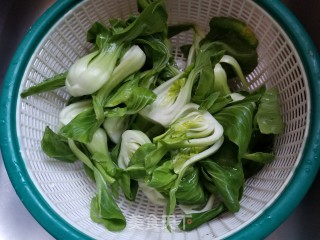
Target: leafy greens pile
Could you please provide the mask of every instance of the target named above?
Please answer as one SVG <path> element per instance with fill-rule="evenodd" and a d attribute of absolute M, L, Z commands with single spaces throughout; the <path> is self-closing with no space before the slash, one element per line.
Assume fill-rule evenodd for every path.
<path fill-rule="evenodd" d="M 186 218 L 181 220 L 180 228 L 187 231 L 191 230 L 226 211 L 238 212 L 245 180 L 275 158 L 272 149 L 274 136 L 283 131 L 277 90 L 263 87 L 251 92 L 244 76 L 253 71 L 257 64 L 258 58 L 256 50 L 258 42 L 254 34 L 246 24 L 235 19 L 223 17 L 212 18 L 210 22 L 210 30 L 207 34 L 195 24 L 184 24 L 168 26 L 166 9 L 163 1 L 137 0 L 139 12 L 125 20 L 116 18 L 109 21 L 108 26 L 96 21 L 87 32 L 87 41 L 93 44 L 93 50 L 85 56 L 77 60 L 70 69 L 24 91 L 20 97 L 24 97 L 64 87 L 71 96 L 66 106 L 59 114 L 60 126 L 56 133 L 47 126 L 41 142 L 42 149 L 50 157 L 70 163 L 79 160 L 83 162 L 86 173 L 96 184 L 96 194 L 91 203 L 91 217 L 93 221 L 101 224 L 111 231 L 120 231 L 126 227 L 126 219 L 116 202 L 121 190 L 128 200 L 134 201 L 139 188 L 153 204 L 165 205 L 167 216 L 172 215 L 177 204 L 186 214 Z M 185 31 L 192 31 L 194 38 L 193 44 L 181 46 L 181 50 L 186 56 L 186 66 L 182 69 L 178 68 L 169 39 Z M 237 90 L 231 88 L 230 80 L 239 79 Z M 167 226 L 170 231 L 169 220 Z"/>

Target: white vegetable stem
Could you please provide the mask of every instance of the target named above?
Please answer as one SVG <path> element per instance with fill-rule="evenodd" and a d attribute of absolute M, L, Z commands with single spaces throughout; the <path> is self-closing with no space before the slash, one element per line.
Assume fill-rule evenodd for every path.
<path fill-rule="evenodd" d="M 84 111 L 92 107 L 92 103 L 91 100 L 83 100 L 85 101 L 81 101 L 73 103 L 65 107 L 60 111 L 59 116 L 59 120 L 62 125 L 66 125 L 72 120 L 79 114 Z"/>
<path fill-rule="evenodd" d="M 225 55 L 221 58 L 220 62 L 222 63 L 226 63 L 232 66 L 237 75 L 241 81 L 242 84 L 245 89 L 245 90 L 249 91 L 249 86 L 244 76 L 241 68 L 239 64 L 235 58 L 231 56 L 227 55 Z"/>
<path fill-rule="evenodd" d="M 142 182 L 138 182 L 139 186 L 139 187 L 147 198 L 148 198 L 149 201 L 156 205 L 165 206 L 166 206 L 167 202 L 167 199 L 158 191 L 154 188 L 147 185 L 146 183 Z"/>
<path fill-rule="evenodd" d="M 201 40 L 205 38 L 206 34 L 200 27 L 195 25 L 193 28 L 195 35 L 194 33 L 194 38 L 193 43 L 189 51 L 188 57 L 187 60 L 186 66 L 188 66 L 195 62 L 196 57 L 198 53 L 200 46 L 200 44 Z"/>
<path fill-rule="evenodd" d="M 129 122 L 129 118 L 128 116 L 124 116 L 122 117 L 112 117 L 106 118 L 103 124 L 103 126 L 112 142 L 116 143 L 116 144 L 120 143 L 122 134 L 125 132 L 128 127 Z"/>
<path fill-rule="evenodd" d="M 146 56 L 140 47 L 136 45 L 134 45 L 124 54 L 120 61 L 119 65 L 115 67 L 114 71 L 113 71 L 109 81 L 106 81 L 104 85 L 102 87 L 97 93 L 97 94 L 105 97 L 117 86 L 129 76 L 139 70 L 144 65 L 146 58 Z"/>
<path fill-rule="evenodd" d="M 196 129 L 200 132 L 198 133 L 199 137 L 200 138 L 196 138 L 194 137 L 198 137 L 194 134 L 191 136 L 195 139 L 189 139 L 184 141 L 184 142 L 181 147 L 192 147 L 207 146 L 213 144 L 219 140 L 222 137 L 223 133 L 223 128 L 221 124 L 208 112 L 203 112 L 202 116 L 205 120 L 207 124 L 201 127 L 203 128 L 199 129 Z M 206 137 L 200 137 L 202 136 L 200 135 L 205 136 L 205 133 L 209 133 L 209 132 L 212 134 Z"/>
<path fill-rule="evenodd" d="M 214 91 L 215 91 L 219 92 L 224 95 L 226 94 L 230 94 L 231 92 L 228 85 L 227 80 L 227 75 L 225 71 L 221 65 L 222 64 L 217 63 L 214 68 L 214 74 L 215 78 Z"/>
<path fill-rule="evenodd" d="M 233 102 L 239 101 L 244 99 L 246 97 L 239 93 L 231 93 L 230 96 L 231 97 Z"/>
<path fill-rule="evenodd" d="M 152 104 L 145 107 L 140 113 L 143 117 L 153 122 L 161 124 L 162 126 L 167 127 L 171 124 L 177 113 L 182 108 L 190 101 L 191 97 L 191 90 L 193 82 L 192 79 L 186 79 L 183 72 L 157 87 L 153 91 L 157 96 L 156 100 Z"/>
<path fill-rule="evenodd" d="M 146 143 L 151 143 L 150 139 L 147 136 L 147 135 L 140 131 L 136 130 L 126 130 L 122 135 L 122 139 L 121 143 L 120 152 L 118 158 L 118 166 L 123 169 L 127 168 L 129 164 L 131 158 L 135 151 L 142 145 Z"/>
<path fill-rule="evenodd" d="M 100 128 L 96 130 L 96 131 L 93 135 L 91 142 L 87 144 L 86 145 L 91 154 L 100 153 L 105 155 L 106 156 L 110 155 L 109 154 L 108 145 L 108 140 L 106 132 L 101 128 Z"/>
<path fill-rule="evenodd" d="M 116 82 L 116 85 L 118 85 L 120 80 L 121 81 L 126 78 L 130 75 L 141 69 L 143 65 L 144 65 L 146 60 L 146 56 L 145 54 L 139 46 L 135 45 L 133 45 L 123 56 L 120 60 L 118 67 L 117 65 L 116 67 L 112 73 L 111 78 L 112 82 Z"/>
<path fill-rule="evenodd" d="M 172 123 L 167 131 L 163 134 L 154 138 L 154 141 L 163 141 L 171 146 L 176 148 L 187 147 L 202 147 L 209 146 L 213 144 L 219 140 L 223 134 L 223 128 L 221 124 L 208 112 L 203 110 L 198 110 L 199 105 L 193 103 L 189 103 L 184 106 L 181 111 L 177 113 Z M 187 139 L 181 142 L 171 143 L 171 139 L 178 139 L 183 137 L 187 137 Z"/>
<path fill-rule="evenodd" d="M 137 71 L 145 64 L 146 57 L 143 51 L 136 45 L 132 46 L 122 57 L 118 65 L 116 66 L 118 59 L 123 48 L 115 44 L 110 44 L 107 50 L 96 51 L 85 56 L 77 60 L 70 68 L 66 80 L 66 87 L 68 92 L 73 96 L 78 96 L 89 95 L 94 93 L 107 84 L 110 89 L 110 91 L 128 76 Z"/>
<path fill-rule="evenodd" d="M 94 167 L 91 161 L 77 146 L 73 140 L 69 138 L 68 140 L 68 144 L 71 150 L 77 158 L 83 162 L 85 164 L 86 164 L 92 171 Z"/>
<path fill-rule="evenodd" d="M 180 173 L 196 162 L 201 160 L 217 152 L 222 145 L 224 140 L 224 138 L 222 135 L 218 140 L 217 142 L 207 149 L 195 155 L 190 158 L 178 169 L 174 169 L 175 173 L 179 174 Z"/>
<path fill-rule="evenodd" d="M 69 93 L 73 96 L 78 96 L 89 95 L 95 92 L 103 86 L 105 82 L 109 80 L 116 63 L 119 53 L 116 54 L 117 49 L 117 45 L 114 44 L 110 46 L 110 51 L 96 51 L 85 56 L 79 59 L 70 67 L 66 80 L 66 88 Z"/>
<path fill-rule="evenodd" d="M 142 145 L 146 143 L 151 143 L 150 139 L 142 132 L 137 130 L 127 130 L 122 134 L 122 138 L 120 151 L 118 159 L 118 165 L 119 167 L 124 169 L 128 167 L 131 158 L 135 151 Z M 138 182 L 140 188 L 144 194 L 148 199 L 150 201 L 155 204 L 159 205 L 164 206 L 168 203 L 165 197 L 158 191 L 154 188 L 150 187 L 145 183 L 141 181 Z"/>

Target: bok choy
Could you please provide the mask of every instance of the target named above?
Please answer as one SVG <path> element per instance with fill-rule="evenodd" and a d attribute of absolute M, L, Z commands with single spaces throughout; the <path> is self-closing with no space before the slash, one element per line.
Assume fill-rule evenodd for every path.
<path fill-rule="evenodd" d="M 169 218 L 178 206 L 186 215 L 178 226 L 182 230 L 189 231 L 227 211 L 234 213 L 239 211 L 245 180 L 275 158 L 273 147 L 275 137 L 283 132 L 284 127 L 277 89 L 261 87 L 254 90 L 245 77 L 254 70 L 258 63 L 257 45 L 258 41 L 254 33 L 245 23 L 233 18 L 213 17 L 209 23 L 210 29 L 207 33 L 194 23 L 169 25 L 167 21 L 168 15 L 163 0 L 137 0 L 138 13 L 125 19 L 115 18 L 106 23 L 95 22 L 88 31 L 86 41 L 92 44 L 92 50 L 78 59 L 64 72 L 51 77 L 21 93 L 22 98 L 64 87 L 71 97 L 59 114 L 59 125 L 55 128 L 46 126 L 40 146 L 48 157 L 71 164 L 78 160 L 82 162 L 84 170 L 96 186 L 96 195 L 91 199 L 90 216 L 93 221 L 102 225 L 110 231 L 122 231 L 126 226 L 126 218 L 118 204 L 118 199 L 122 192 L 128 201 L 134 201 L 140 190 L 152 204 L 163 206 L 167 216 L 166 227 L 171 230 Z M 181 47 L 186 67 L 182 67 L 174 57 L 171 39 L 182 32 L 193 30 L 193 42 Z"/>

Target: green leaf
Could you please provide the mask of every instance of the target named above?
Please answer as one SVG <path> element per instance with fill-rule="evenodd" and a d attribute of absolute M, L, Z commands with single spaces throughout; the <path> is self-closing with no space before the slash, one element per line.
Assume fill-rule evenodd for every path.
<path fill-rule="evenodd" d="M 169 231 L 171 231 L 171 228 L 169 220 L 171 215 L 173 214 L 175 207 L 177 203 L 176 193 L 178 189 L 182 179 L 187 171 L 189 167 L 185 167 L 179 172 L 178 177 L 174 182 L 168 194 L 168 200 L 166 208 L 166 215 L 167 213 L 166 222 L 166 226 Z"/>
<path fill-rule="evenodd" d="M 171 56 L 171 52 L 165 41 L 158 36 L 152 35 L 153 36 L 149 36 L 142 38 L 140 38 L 135 41 L 138 44 L 143 48 L 146 55 L 146 67 L 150 68 L 150 70 L 145 71 L 144 76 L 144 78 L 148 79 L 153 76 L 161 72 L 167 65 L 169 61 Z"/>
<path fill-rule="evenodd" d="M 214 195 L 218 195 L 219 194 L 218 191 L 217 187 L 215 185 L 212 181 L 210 177 L 211 176 L 206 176 L 206 172 L 202 172 L 202 176 L 205 176 L 207 177 L 202 177 L 202 184 L 205 189 L 210 193 Z"/>
<path fill-rule="evenodd" d="M 41 147 L 45 154 L 50 157 L 54 158 L 61 161 L 70 162 L 74 162 L 78 160 L 78 159 L 73 153 L 69 146 L 66 138 L 57 134 L 54 132 L 48 127 L 46 127 L 41 141 Z"/>
<path fill-rule="evenodd" d="M 179 184 L 181 180 L 182 179 L 178 177 L 178 179 L 176 179 L 174 186 L 170 189 L 169 194 L 169 196 L 166 208 L 166 215 L 167 213 L 166 221 L 166 225 L 167 229 L 171 232 L 171 228 L 169 220 L 170 216 L 171 215 L 172 215 L 176 206 L 176 192 Z"/>
<path fill-rule="evenodd" d="M 94 163 L 95 169 L 96 167 L 99 171 L 101 175 L 104 179 L 104 180 L 111 188 L 113 194 L 117 197 L 118 197 L 118 185 L 115 178 L 111 176 L 110 175 L 107 171 L 106 172 L 102 165 L 98 163 Z"/>
<path fill-rule="evenodd" d="M 147 171 L 145 165 L 145 161 L 146 157 L 150 154 L 151 156 L 153 155 L 149 153 L 151 153 L 157 149 L 156 145 L 152 143 L 146 143 L 142 145 L 133 153 L 133 154 L 130 159 L 128 166 L 125 170 L 129 175 L 131 178 L 137 180 L 142 179 L 147 175 Z"/>
<path fill-rule="evenodd" d="M 206 110 L 212 114 L 214 114 L 222 109 L 230 103 L 232 102 L 232 101 L 231 97 L 227 95 L 225 96 L 220 96 L 220 93 L 218 92 L 214 92 L 207 97 L 207 99 L 205 99 L 201 102 L 200 109 Z"/>
<path fill-rule="evenodd" d="M 217 152 L 213 155 L 211 157 L 214 161 L 215 162 L 222 166 L 231 167 L 233 167 L 239 163 L 239 159 L 237 157 L 237 152 L 238 150 L 236 145 L 229 140 L 225 139 L 224 142 Z"/>
<path fill-rule="evenodd" d="M 143 178 L 147 176 L 146 170 L 144 166 L 144 164 L 140 163 L 136 163 L 138 164 L 131 165 L 125 169 L 125 172 L 129 175 L 131 179 L 138 180 L 145 179 Z"/>
<path fill-rule="evenodd" d="M 111 41 L 123 43 L 124 42 L 129 42 L 141 36 L 145 36 L 150 35 L 156 33 L 164 33 L 166 36 L 167 24 L 167 17 L 168 17 L 164 2 L 165 1 L 155 1 L 146 6 L 134 22 L 127 27 L 116 33 L 112 36 Z"/>
<path fill-rule="evenodd" d="M 184 23 L 186 24 L 177 24 L 168 26 L 168 35 L 167 35 L 169 39 L 173 37 L 174 36 L 178 35 L 179 33 L 187 31 L 193 28 L 194 28 L 194 24 L 188 23 Z"/>
<path fill-rule="evenodd" d="M 224 42 L 230 42 L 236 45 L 241 43 L 245 46 L 237 46 L 244 49 L 256 48 L 258 45 L 258 41 L 254 33 L 249 26 L 242 21 L 234 18 L 228 17 L 213 17 L 210 22 L 210 31 L 206 37 L 212 41 L 219 41 L 224 40 Z"/>
<path fill-rule="evenodd" d="M 200 182 L 200 176 L 199 169 L 195 167 L 189 167 L 187 171 L 185 173 L 181 180 L 178 188 L 176 192 L 176 198 L 178 203 L 184 205 L 198 205 L 205 204 L 208 199 L 208 197 L 201 183 Z"/>
<path fill-rule="evenodd" d="M 134 88 L 138 87 L 139 77 L 132 77 L 131 79 L 124 83 L 112 93 L 111 93 L 106 102 L 104 106 L 104 107 L 111 108 L 121 104 L 127 101 L 130 97 Z"/>
<path fill-rule="evenodd" d="M 135 18 L 137 16 L 135 15 L 130 15 L 127 20 L 127 21 L 121 18 L 109 18 L 108 21 L 110 25 L 113 28 L 111 29 L 121 29 L 127 27 L 131 22 L 131 17 Z M 117 30 L 113 30 L 115 31 Z"/>
<path fill-rule="evenodd" d="M 94 43 L 94 44 L 96 43 L 98 38 L 107 38 L 107 36 L 111 37 L 111 33 L 110 29 L 105 26 L 101 23 L 100 22 L 96 22 L 92 24 L 90 28 L 87 32 L 87 42 Z M 98 41 L 99 43 L 99 40 Z"/>
<path fill-rule="evenodd" d="M 152 103 L 156 99 L 156 95 L 150 90 L 146 88 L 140 87 L 135 84 L 134 81 L 129 81 L 124 84 L 112 95 L 104 107 L 108 107 L 105 112 L 106 117 L 121 117 L 125 115 L 132 115 L 137 113 L 146 106 Z"/>
<path fill-rule="evenodd" d="M 118 158 L 120 151 L 120 141 L 119 143 L 115 145 L 112 149 L 110 153 L 110 156 L 113 162 L 116 163 L 117 163 Z"/>
<path fill-rule="evenodd" d="M 225 140 L 224 144 L 221 147 L 215 154 L 210 157 L 213 160 L 206 160 L 200 161 L 202 168 L 203 174 L 204 172 L 207 179 L 209 177 L 211 182 L 215 185 L 218 192 L 222 200 L 228 209 L 232 212 L 237 212 L 240 208 L 239 202 L 244 181 L 244 176 L 241 163 L 237 157 L 237 148 L 234 144 L 230 142 Z"/>
<path fill-rule="evenodd" d="M 93 108 L 89 108 L 78 115 L 66 125 L 61 128 L 59 134 L 67 138 L 69 138 L 82 143 L 88 143 L 92 140 L 93 135 L 100 126 L 102 123 L 102 121 L 98 121 L 96 118 L 95 112 Z"/>
<path fill-rule="evenodd" d="M 133 154 L 130 160 L 129 165 L 129 166 L 137 164 L 143 164 L 144 166 L 145 161 L 145 157 L 151 152 L 157 149 L 157 147 L 155 144 L 151 143 L 146 143 L 142 145 L 133 153 Z"/>
<path fill-rule="evenodd" d="M 190 231 L 211 220 L 223 213 L 225 210 L 225 208 L 223 204 L 221 204 L 216 207 L 208 211 L 203 212 L 199 213 L 188 214 L 183 218 L 178 226 L 181 230 L 186 231 Z"/>
<path fill-rule="evenodd" d="M 42 82 L 34 86 L 29 87 L 27 90 L 24 91 L 19 95 L 23 98 L 36 94 L 37 94 L 54 90 L 65 86 L 65 82 L 67 74 L 67 72 L 63 72 L 65 73 L 58 74 L 50 78 L 49 78 Z"/>
<path fill-rule="evenodd" d="M 202 68 L 198 73 L 199 80 L 194 84 L 194 92 L 192 97 L 192 101 L 196 103 L 199 103 L 205 99 L 206 99 L 208 95 L 212 92 L 213 92 L 214 80 L 215 80 L 211 65 L 211 62 L 208 62 L 208 65 Z"/>
<path fill-rule="evenodd" d="M 119 177 L 117 181 L 118 181 L 121 188 L 125 196 L 128 200 L 133 201 L 135 200 L 138 189 L 138 182 L 129 178 L 131 177 L 126 173 L 122 173 Z"/>
<path fill-rule="evenodd" d="M 209 107 L 211 108 L 208 109 L 208 112 L 212 113 L 210 114 L 215 114 L 221 110 L 225 107 L 230 103 L 231 103 L 232 100 L 230 96 L 221 96 L 220 98 L 219 96 L 215 103 Z"/>
<path fill-rule="evenodd" d="M 251 138 L 252 132 L 252 128 L 253 116 L 255 108 L 255 104 L 250 102 L 246 103 L 243 103 L 235 105 L 228 106 L 223 109 L 214 115 L 217 121 L 223 126 L 224 130 L 224 135 L 230 140 L 238 146 L 239 150 L 238 156 L 241 158 L 248 148 Z"/>
<path fill-rule="evenodd" d="M 94 176 L 95 176 L 97 192 L 96 197 L 92 198 L 90 212 L 90 216 L 93 221 L 97 223 L 103 224 L 109 231 L 119 231 L 123 230 L 126 226 L 126 222 L 125 218 L 120 209 L 117 205 L 100 172 L 94 167 Z"/>
<path fill-rule="evenodd" d="M 258 56 L 256 50 L 258 45 L 258 41 L 254 33 L 248 25 L 241 21 L 233 18 L 227 17 L 213 17 L 210 22 L 210 30 L 206 37 L 204 41 L 217 42 L 222 43 L 223 48 L 226 50 L 226 54 L 233 56 L 239 63 L 243 72 L 246 74 L 251 72 L 256 67 L 258 60 Z"/>
<path fill-rule="evenodd" d="M 192 101 L 199 104 L 211 94 L 214 90 L 214 86 L 215 78 L 213 70 L 213 66 L 214 66 L 218 63 L 225 53 L 225 51 L 218 45 L 214 43 L 206 43 L 201 46 L 198 54 L 196 58 L 194 68 L 189 75 L 189 79 L 191 77 L 194 85 L 193 88 L 193 92 Z"/>
<path fill-rule="evenodd" d="M 260 101 L 261 101 L 256 116 L 257 121 L 260 131 L 265 134 L 280 134 L 282 133 L 284 129 L 284 125 L 282 119 L 279 100 L 278 99 L 278 92 L 276 88 L 272 88 L 267 90 L 266 91 L 263 95 Z"/>
<path fill-rule="evenodd" d="M 92 158 L 94 161 L 95 166 L 100 165 L 105 172 L 112 177 L 116 177 L 122 170 L 114 163 L 109 155 L 102 154 L 102 153 L 97 152 L 92 155 Z"/>
<path fill-rule="evenodd" d="M 151 187 L 156 188 L 159 192 L 167 191 L 171 188 L 174 183 L 175 180 L 178 176 L 174 173 L 173 169 L 173 165 L 172 161 L 167 161 L 160 166 L 154 169 L 152 173 L 151 180 L 147 181 L 147 185 Z"/>
<path fill-rule="evenodd" d="M 256 153 L 247 153 L 243 155 L 243 159 L 249 160 L 262 163 L 265 164 L 272 162 L 275 158 L 275 155 L 270 153 L 258 152 L 254 152 Z"/>
<path fill-rule="evenodd" d="M 151 104 L 152 103 L 153 103 L 156 98 L 156 96 L 151 90 L 141 87 L 137 87 L 136 89 L 135 87 L 131 95 L 130 99 L 126 102 L 127 108 L 129 114 L 135 114 L 137 113 L 146 106 Z"/>
<path fill-rule="evenodd" d="M 159 144 L 156 144 L 156 148 L 149 152 L 147 152 L 147 153 L 144 158 L 143 158 L 145 162 L 144 162 L 147 173 L 150 174 L 154 169 L 157 165 L 164 157 L 168 152 L 169 150 L 167 146 L 161 143 L 157 143 Z M 151 148 L 149 149 L 151 150 Z"/>

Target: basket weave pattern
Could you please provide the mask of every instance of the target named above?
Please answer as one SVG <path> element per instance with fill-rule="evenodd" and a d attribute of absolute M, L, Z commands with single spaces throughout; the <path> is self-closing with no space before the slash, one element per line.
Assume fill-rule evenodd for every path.
<path fill-rule="evenodd" d="M 305 73 L 297 53 L 289 39 L 276 23 L 268 16 L 266 12 L 251 1 L 235 0 L 220 1 L 216 0 L 188 1 L 167 1 L 167 6 L 170 23 L 195 22 L 204 29 L 208 29 L 208 20 L 214 16 L 231 16 L 244 21 L 249 24 L 258 37 L 260 44 L 258 49 L 259 59 L 259 64 L 253 73 L 246 77 L 252 90 L 266 83 L 268 87 L 275 86 L 279 89 L 283 118 L 286 127 L 284 133 L 276 139 L 275 148 L 276 160 L 267 166 L 254 177 L 246 181 L 244 194 L 241 203 L 241 210 L 235 214 L 225 214 L 189 233 L 185 233 L 175 230 L 171 233 L 165 231 L 163 207 L 153 205 L 139 192 L 135 202 L 130 202 L 121 197 L 118 202 L 127 219 L 127 228 L 119 233 L 108 232 L 103 227 L 92 222 L 89 215 L 90 202 L 95 193 L 95 185 L 87 177 L 83 169 L 82 163 L 69 164 L 50 159 L 42 152 L 40 144 L 44 129 L 47 125 L 56 130 L 58 123 L 58 114 L 65 104 L 68 97 L 67 92 L 62 89 L 56 91 L 18 100 L 17 126 L 18 130 L 21 152 L 26 164 L 28 171 L 36 186 L 52 208 L 63 218 L 72 225 L 95 239 L 169 239 L 201 239 L 224 238 L 244 227 L 262 213 L 279 195 L 290 179 L 300 159 L 308 126 L 309 95 Z M 35 51 L 22 79 L 21 88 L 25 89 L 45 79 L 68 69 L 75 60 L 89 51 L 92 46 L 85 42 L 87 30 L 93 22 L 98 21 L 106 23 L 110 17 L 120 17 L 125 18 L 136 11 L 136 1 L 96 0 L 81 2 L 52 28 Z M 177 36 L 172 40 L 176 59 L 183 63 L 184 59 L 178 47 L 192 41 L 192 33 L 187 32 Z M 176 210 L 177 217 L 183 212 Z"/>

